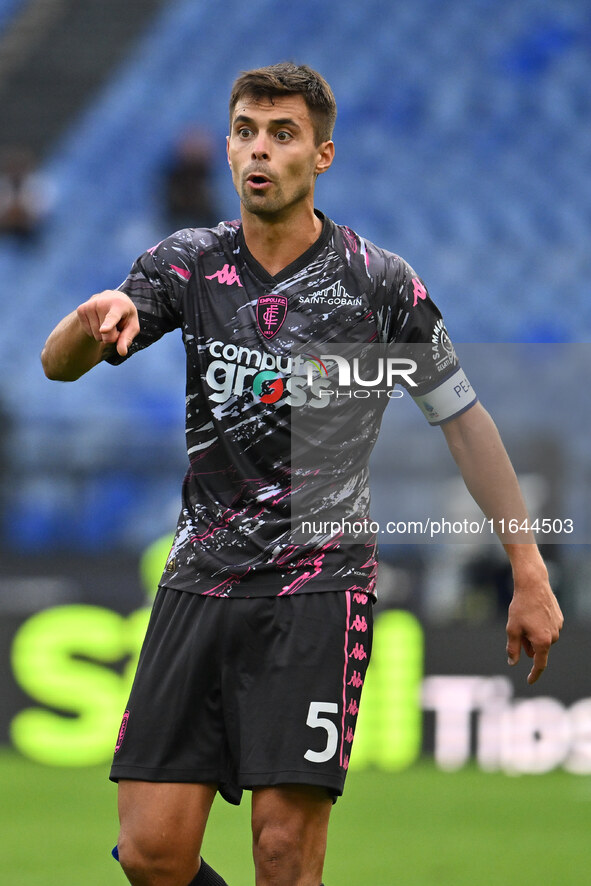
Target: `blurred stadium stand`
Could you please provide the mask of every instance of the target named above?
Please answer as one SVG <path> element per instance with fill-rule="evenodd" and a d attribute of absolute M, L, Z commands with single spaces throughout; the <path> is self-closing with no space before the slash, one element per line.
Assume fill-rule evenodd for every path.
<path fill-rule="evenodd" d="M 53 113 L 38 115 L 45 132 L 14 123 L 14 132 L 43 149 L 43 169 L 59 197 L 36 249 L 27 251 L 0 241 L 0 268 L 5 308 L 0 335 L 0 398 L 11 417 L 9 502 L 4 523 L 5 545 L 26 549 L 31 546 L 140 544 L 164 528 L 162 500 L 175 494 L 182 469 L 183 357 L 179 340 L 165 341 L 117 371 L 102 366 L 72 387 L 44 381 L 37 358 L 45 337 L 60 317 L 93 292 L 119 284 L 135 256 L 164 236 L 160 173 L 181 132 L 193 123 L 208 128 L 221 149 L 215 175 L 219 203 L 226 218 L 239 214 L 224 155 L 228 90 L 238 71 L 290 57 L 318 68 L 333 86 L 339 107 L 334 168 L 318 182 L 318 205 L 332 217 L 407 258 L 425 279 L 457 342 L 590 342 L 591 306 L 586 284 L 591 275 L 589 236 L 591 216 L 591 29 L 586 6 L 575 0 L 472 0 L 416 0 L 412 4 L 346 0 L 321 14 L 317 3 L 278 4 L 269 0 L 199 4 L 191 0 L 91 3 L 87 16 L 66 0 L 44 41 L 12 77 L 13 89 L 0 88 L 0 115 L 13 114 L 17 87 L 22 120 L 30 116 L 36 83 L 43 82 Z M 0 2 L 0 41 L 28 4 Z"/>
<path fill-rule="evenodd" d="M 123 4 L 113 0 L 35 0 L 0 0 L 0 101 L 3 123 L 0 135 L 0 147 L 25 145 L 37 154 L 46 154 L 73 116 L 92 100 L 101 84 L 109 78 L 143 28 L 143 22 L 150 21 L 164 0 L 129 0 Z"/>
<path fill-rule="evenodd" d="M 3 32 L 9 25 L 12 19 L 23 3 L 23 0 L 1 0 L 0 5 L 0 36 L 2 36 Z"/>

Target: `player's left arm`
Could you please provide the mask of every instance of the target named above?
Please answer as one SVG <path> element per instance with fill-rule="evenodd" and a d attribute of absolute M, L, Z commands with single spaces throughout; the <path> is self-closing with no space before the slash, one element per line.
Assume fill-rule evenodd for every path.
<path fill-rule="evenodd" d="M 513 525 L 521 526 L 528 523 L 528 514 L 515 472 L 493 420 L 480 403 L 476 402 L 471 408 L 441 426 L 451 453 L 459 468 L 469 491 L 486 516 L 493 521 L 497 530 Z M 557 641 L 563 624 L 563 617 L 558 603 L 550 587 L 547 570 L 531 532 L 512 533 L 497 531 L 512 566 L 514 590 L 507 623 L 507 650 L 509 665 L 518 663 L 522 647 L 534 663 L 528 677 L 528 683 L 532 684 L 541 676 L 547 664 L 550 646 Z"/>

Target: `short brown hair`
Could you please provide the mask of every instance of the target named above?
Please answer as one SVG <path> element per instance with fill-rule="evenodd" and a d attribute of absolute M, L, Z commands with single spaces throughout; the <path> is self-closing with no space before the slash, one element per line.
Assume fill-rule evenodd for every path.
<path fill-rule="evenodd" d="M 272 104 L 275 97 L 287 95 L 302 95 L 310 112 L 317 145 L 331 139 L 337 113 L 336 102 L 330 86 L 322 76 L 306 65 L 299 65 L 289 62 L 283 62 L 277 64 L 241 73 L 234 83 L 229 101 L 230 123 L 235 108 L 239 100 L 245 97 L 252 98 L 256 101 L 269 100 Z"/>

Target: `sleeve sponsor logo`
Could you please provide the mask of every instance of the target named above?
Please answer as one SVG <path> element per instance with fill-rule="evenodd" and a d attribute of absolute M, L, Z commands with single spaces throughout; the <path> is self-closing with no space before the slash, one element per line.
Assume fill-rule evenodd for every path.
<path fill-rule="evenodd" d="M 431 340 L 432 346 L 432 357 L 436 365 L 438 371 L 441 372 L 458 363 L 458 359 L 453 345 L 445 327 L 443 320 L 438 319 L 433 331 Z"/>

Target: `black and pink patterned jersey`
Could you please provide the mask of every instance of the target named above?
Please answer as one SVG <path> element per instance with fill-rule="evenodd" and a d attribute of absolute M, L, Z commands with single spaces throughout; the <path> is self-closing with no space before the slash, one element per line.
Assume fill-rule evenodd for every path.
<path fill-rule="evenodd" d="M 323 225 L 320 237 L 299 259 L 272 277 L 248 251 L 240 222 L 224 222 L 214 229 L 185 229 L 173 235 L 139 257 L 121 288 L 138 307 L 141 330 L 129 349 L 128 357 L 177 327 L 181 329 L 186 352 L 186 440 L 189 465 L 182 488 L 182 508 L 161 584 L 175 589 L 221 596 L 262 596 L 333 590 L 374 591 L 376 568 L 375 537 L 352 542 L 336 531 L 305 536 L 294 530 L 294 516 L 326 513 L 369 514 L 368 462 L 388 397 L 374 399 L 370 404 L 342 396 L 327 396 L 329 377 L 326 355 L 379 346 L 423 344 L 424 354 L 413 377 L 413 397 L 432 424 L 454 416 L 474 402 L 439 313 L 420 278 L 404 260 L 320 215 Z M 112 353 L 108 362 L 119 363 L 123 359 Z"/>

